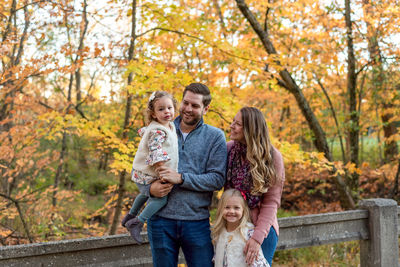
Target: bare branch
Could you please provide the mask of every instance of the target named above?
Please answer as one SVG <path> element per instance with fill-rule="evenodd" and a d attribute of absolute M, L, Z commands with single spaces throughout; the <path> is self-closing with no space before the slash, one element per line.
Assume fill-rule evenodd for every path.
<path fill-rule="evenodd" d="M 183 32 L 171 29 L 164 28 L 160 27 L 155 27 L 153 28 L 148 30 L 140 34 L 137 34 L 136 37 L 141 37 L 145 35 L 150 32 L 156 31 L 157 30 L 170 32 L 185 36 L 199 41 L 205 43 L 210 46 L 217 49 L 223 53 L 229 56 L 252 62 L 263 64 L 263 62 L 261 61 L 248 58 L 235 55 L 230 52 L 224 50 L 220 48 L 216 45 L 205 40 L 199 37 Z"/>
<path fill-rule="evenodd" d="M 324 94 L 329 104 L 332 115 L 334 119 L 338 134 L 341 147 L 342 157 L 343 162 L 347 162 L 344 149 L 343 140 L 339 125 L 337 118 L 336 113 L 331 100 L 329 96 L 327 91 L 320 80 L 314 72 L 315 79 L 316 77 L 317 82 Z"/>
<path fill-rule="evenodd" d="M 9 196 L 8 196 L 4 194 L 0 193 L 0 196 L 9 200 L 13 202 L 15 205 L 17 209 L 21 220 L 26 234 L 31 244 L 32 243 L 34 242 L 34 241 L 30 234 L 29 229 L 24 218 L 24 216 L 18 201 Z"/>
<path fill-rule="evenodd" d="M 213 109 L 209 109 L 208 113 L 209 112 L 212 112 L 216 114 L 227 123 L 229 123 L 231 122 L 227 120 L 223 115 L 223 114 Z"/>
<path fill-rule="evenodd" d="M 30 18 L 29 13 L 27 7 L 25 7 L 24 10 L 25 21 L 23 33 L 20 40 L 18 52 L 15 61 L 15 65 L 18 65 L 20 61 L 22 54 L 24 46 L 24 43 L 27 36 L 27 32 L 30 24 Z"/>

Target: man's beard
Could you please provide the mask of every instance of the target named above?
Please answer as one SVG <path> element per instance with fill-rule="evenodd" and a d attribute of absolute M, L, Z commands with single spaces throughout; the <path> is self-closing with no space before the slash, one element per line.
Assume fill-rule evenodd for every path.
<path fill-rule="evenodd" d="M 180 116 L 181 116 L 183 122 L 187 125 L 193 126 L 197 124 L 201 119 L 203 114 L 203 111 L 199 116 L 195 116 L 191 115 L 191 119 L 189 120 L 185 120 L 185 116 L 183 112 L 180 112 Z"/>

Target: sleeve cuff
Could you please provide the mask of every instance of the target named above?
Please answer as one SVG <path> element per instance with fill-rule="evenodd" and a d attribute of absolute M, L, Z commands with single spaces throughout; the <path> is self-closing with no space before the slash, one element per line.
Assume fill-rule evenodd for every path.
<path fill-rule="evenodd" d="M 181 173 L 181 179 L 182 181 L 180 185 L 183 185 L 185 181 L 184 173 Z"/>
<path fill-rule="evenodd" d="M 253 239 L 259 243 L 261 245 L 266 237 L 267 236 L 263 231 L 255 229 L 253 235 L 252 234 L 252 239 Z M 268 233 L 271 226 L 268 228 L 267 235 Z"/>
<path fill-rule="evenodd" d="M 150 152 L 146 159 L 146 164 L 151 166 L 158 162 L 167 161 L 171 160 L 168 154 L 168 153 L 162 150 L 156 150 L 151 152 Z"/>

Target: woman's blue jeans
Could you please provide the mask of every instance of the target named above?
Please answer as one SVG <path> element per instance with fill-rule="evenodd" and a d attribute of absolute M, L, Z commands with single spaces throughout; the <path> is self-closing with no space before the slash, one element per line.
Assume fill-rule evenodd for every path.
<path fill-rule="evenodd" d="M 181 248 L 185 257 L 186 262 L 189 267 L 213 267 L 213 246 L 211 240 L 209 219 L 194 221 L 166 219 L 155 215 L 149 219 L 147 228 L 149 241 L 150 242 L 154 267 L 176 267 L 178 263 L 179 248 Z"/>
<path fill-rule="evenodd" d="M 271 267 L 272 265 L 272 261 L 277 245 L 278 241 L 278 237 L 274 228 L 274 227 L 271 226 L 268 236 L 265 238 L 261 246 L 264 256 Z"/>

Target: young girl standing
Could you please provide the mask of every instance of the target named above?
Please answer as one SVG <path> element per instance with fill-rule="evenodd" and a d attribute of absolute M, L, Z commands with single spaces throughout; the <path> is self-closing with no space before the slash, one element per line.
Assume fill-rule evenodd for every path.
<path fill-rule="evenodd" d="M 164 165 L 177 171 L 178 163 L 178 144 L 176 132 L 173 122 L 176 105 L 176 101 L 169 93 L 162 91 L 157 91 L 152 93 L 148 101 L 147 115 L 149 123 L 147 127 L 140 129 L 139 133 L 142 137 L 136 154 L 133 163 L 131 175 L 138 188 L 141 193 L 136 197 L 130 211 L 122 221 L 122 225 L 128 229 L 131 235 L 138 243 L 142 242 L 140 235 L 142 229 L 145 221 L 167 204 L 167 196 L 161 198 L 149 197 L 143 194 L 144 186 L 149 184 L 158 179 L 157 168 Z M 140 214 L 141 207 L 147 202 L 146 206 Z"/>
<path fill-rule="evenodd" d="M 218 204 L 217 213 L 217 218 L 215 224 L 212 226 L 211 233 L 215 249 L 215 255 L 214 257 L 215 267 L 244 267 L 248 266 L 255 267 L 270 267 L 264 256 L 260 247 L 258 254 L 254 256 L 255 260 L 250 263 L 250 257 L 246 256 L 244 251 L 246 250 L 245 246 L 247 241 L 251 236 L 254 230 L 254 226 L 250 221 L 250 213 L 242 193 L 235 189 L 228 189 L 223 194 Z"/>

